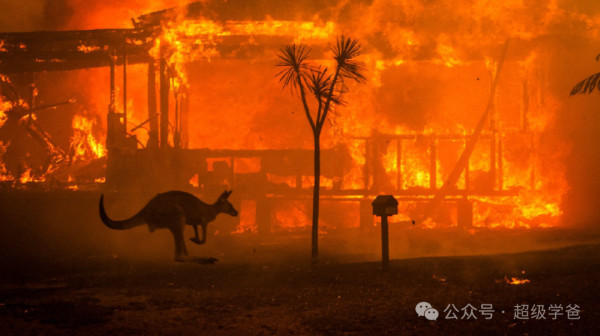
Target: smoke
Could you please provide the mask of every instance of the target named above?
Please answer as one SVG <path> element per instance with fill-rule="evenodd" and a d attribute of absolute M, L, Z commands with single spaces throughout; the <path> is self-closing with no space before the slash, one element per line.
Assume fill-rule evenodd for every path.
<path fill-rule="evenodd" d="M 29 31 L 39 30 L 43 28 L 44 8 L 47 0 L 26 0 L 22 1 L 2 0 L 0 2 L 0 32 L 6 32 Z"/>
<path fill-rule="evenodd" d="M 222 20 L 297 20 L 336 23 L 336 34 L 346 34 L 359 39 L 364 48 L 369 81 L 362 85 L 349 84 L 348 104 L 340 108 L 325 129 L 323 142 L 328 148 L 338 143 L 341 128 L 344 137 L 369 136 L 375 130 L 381 133 L 414 132 L 427 130 L 457 132 L 473 128 L 486 104 L 493 71 L 500 47 L 508 37 L 512 38 L 507 66 L 501 76 L 501 86 L 496 103 L 500 127 L 521 128 L 521 89 L 524 76 L 531 79 L 531 117 L 550 116 L 541 122 L 547 126 L 544 145 L 547 153 L 554 152 L 545 162 L 558 161 L 566 166 L 566 177 L 571 189 L 564 200 L 565 224 L 596 223 L 600 216 L 595 210 L 600 198 L 596 191 L 600 186 L 600 157 L 597 142 L 598 126 L 597 95 L 567 98 L 571 86 L 599 70 L 594 58 L 598 51 L 600 4 L 584 0 L 572 1 L 547 0 L 495 2 L 476 0 L 460 7 L 455 1 L 361 1 L 355 0 L 314 2 L 306 0 L 291 3 L 276 1 L 209 1 L 210 15 Z M 312 146 L 309 127 L 297 98 L 282 90 L 275 79 L 274 48 L 263 53 L 271 56 L 262 61 L 256 59 L 214 60 L 210 63 L 195 63 L 188 67 L 191 83 L 190 146 L 229 149 L 308 148 Z M 173 0 L 87 1 L 82 0 L 6 1 L 2 3 L 0 30 L 6 31 L 124 28 L 132 28 L 131 19 L 145 13 L 182 5 L 190 2 Z M 41 95 L 56 97 L 83 87 L 90 109 L 103 114 L 108 103 L 108 72 L 100 69 L 60 76 L 61 86 L 53 85 L 48 75 L 42 75 L 47 85 L 41 90 Z M 131 66 L 128 92 L 133 109 L 132 120 L 140 122 L 147 118 L 145 108 L 145 68 Z M 525 155 L 515 155 L 514 163 L 526 165 Z M 534 69 L 535 75 L 525 74 L 527 67 Z"/>

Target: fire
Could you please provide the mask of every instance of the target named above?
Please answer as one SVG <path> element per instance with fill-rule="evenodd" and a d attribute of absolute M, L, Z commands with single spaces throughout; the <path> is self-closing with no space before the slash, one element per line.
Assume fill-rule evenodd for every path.
<path fill-rule="evenodd" d="M 274 231 L 298 231 L 309 226 L 310 221 L 309 219 L 310 211 L 306 204 L 294 201 L 284 201 L 273 211 L 272 217 L 272 221 L 275 226 Z"/>
<path fill-rule="evenodd" d="M 457 53 L 457 50 L 447 41 L 449 38 L 447 35 L 443 34 L 438 38 L 438 43 L 436 49 L 437 54 L 439 55 L 439 59 L 435 60 L 434 63 L 439 64 L 443 64 L 448 67 L 451 68 L 455 66 L 464 64 L 460 57 Z"/>
<path fill-rule="evenodd" d="M 454 190 L 465 190 L 466 196 L 453 194 L 449 205 L 459 197 L 473 203 L 473 224 L 475 228 L 543 228 L 559 225 L 563 199 L 568 190 L 564 161 L 570 149 L 555 132 L 557 115 L 563 109 L 561 97 L 553 92 L 546 64 L 550 56 L 543 41 L 556 30 L 566 25 L 581 28 L 582 37 L 594 38 L 600 37 L 596 16 L 573 13 L 555 0 L 542 7 L 521 1 L 490 2 L 477 0 L 463 7 L 449 0 L 426 3 L 416 1 L 375 1 L 359 5 L 343 2 L 317 14 L 299 15 L 297 20 L 279 20 L 265 13 L 264 20 L 246 19 L 235 21 L 222 12 L 215 21 L 205 17 L 190 19 L 184 14 L 167 18 L 154 28 L 154 45 L 149 54 L 154 60 L 165 59 L 171 79 L 172 89 L 176 95 L 187 94 L 190 100 L 189 147 L 216 149 L 310 149 L 312 143 L 300 126 L 301 109 L 283 92 L 274 77 L 273 58 L 278 46 L 289 43 L 303 43 L 316 50 L 327 52 L 330 42 L 340 33 L 351 33 L 365 46 L 362 58 L 368 67 L 368 84 L 350 88 L 344 98 L 346 104 L 333 113 L 323 132 L 323 148 L 346 147 L 352 161 L 344 163 L 343 176 L 322 177 L 321 185 L 330 192 L 338 186 L 352 197 L 371 197 L 375 191 L 399 195 L 410 194 L 413 203 L 424 203 L 443 185 L 484 109 L 499 62 L 497 48 L 508 38 L 516 41 L 509 54 L 493 104 L 493 110 L 468 164 L 468 173 L 463 172 Z M 117 2 L 104 8 L 80 6 L 65 29 L 128 27 L 129 21 L 124 18 L 179 5 L 179 1 Z M 71 143 L 74 162 L 105 156 L 102 134 L 94 120 L 104 120 L 108 94 L 105 83 L 89 85 L 87 95 L 94 99 L 100 119 L 75 115 L 72 125 L 74 134 Z M 145 110 L 146 64 L 128 66 L 128 121 L 138 124 L 148 119 Z M 304 206 L 287 205 L 274 212 L 273 217 L 284 227 L 304 226 L 308 221 Z M 264 171 L 265 180 L 284 189 L 307 189 L 314 183 L 311 176 L 284 176 Z M 259 161 L 246 171 L 235 164 L 236 174 L 263 174 Z M 100 47 L 81 41 L 77 49 L 84 54 L 98 51 Z M 238 51 L 247 46 L 259 47 L 260 52 L 245 54 Z M 198 189 L 204 184 L 196 174 L 189 182 Z M 443 225 L 430 219 L 423 227 L 435 228 Z M 247 203 L 242 211 L 256 212 L 256 204 Z M 1 102 L 0 111 L 12 108 L 11 102 Z M 452 20 L 440 19 L 439 13 L 451 13 Z M 0 41 L 0 52 L 9 47 Z M 0 112 L 0 126 L 7 117 Z M 407 206 L 403 218 L 410 219 Z M 532 46 L 517 50 L 535 40 Z"/>
<path fill-rule="evenodd" d="M 11 181 L 13 180 L 12 176 L 10 176 L 6 170 L 4 163 L 0 162 L 0 182 Z"/>
<path fill-rule="evenodd" d="M 42 177 L 38 177 L 33 174 L 31 168 L 29 168 L 18 178 L 19 183 L 24 184 L 30 182 L 44 182 L 46 178 Z"/>
<path fill-rule="evenodd" d="M 235 234 L 254 233 L 258 232 L 258 228 L 256 224 L 256 202 L 250 201 L 242 201 L 241 206 L 241 212 L 240 224 L 230 233 Z"/>
<path fill-rule="evenodd" d="M 278 36 L 293 37 L 295 42 L 299 43 L 303 42 L 329 38 L 335 30 L 334 22 L 327 22 L 321 26 L 311 22 L 301 22 L 270 20 L 262 21 L 226 21 L 222 24 L 214 21 L 202 19 L 190 20 L 173 20 L 163 24 L 161 35 L 156 38 L 156 43 L 150 53 L 154 58 L 164 58 L 175 74 L 175 91 L 182 87 L 188 87 L 189 81 L 185 64 L 193 61 L 202 60 L 209 61 L 220 56 L 217 46 L 223 36 L 245 36 L 250 38 L 244 43 L 255 44 L 254 37 L 263 36 Z"/>
<path fill-rule="evenodd" d="M 94 45 L 90 46 L 82 44 L 77 47 L 78 51 L 85 53 L 88 53 L 100 50 L 100 46 Z"/>
<path fill-rule="evenodd" d="M 504 276 L 503 282 L 504 282 L 511 285 L 520 285 L 528 283 L 532 282 L 528 279 L 523 279 L 515 277 L 511 277 L 510 279 L 506 276 Z M 497 281 L 495 282 L 502 282 L 502 280 Z"/>
<path fill-rule="evenodd" d="M 74 134 L 71 138 L 72 161 L 85 161 L 101 157 L 106 155 L 106 148 L 99 140 L 94 137 L 93 133 L 94 121 L 86 118 L 80 115 L 74 115 L 72 123 Z"/>
<path fill-rule="evenodd" d="M 2 127 L 8 118 L 6 114 L 6 111 L 12 108 L 12 104 L 9 102 L 0 101 L 0 127 Z"/>

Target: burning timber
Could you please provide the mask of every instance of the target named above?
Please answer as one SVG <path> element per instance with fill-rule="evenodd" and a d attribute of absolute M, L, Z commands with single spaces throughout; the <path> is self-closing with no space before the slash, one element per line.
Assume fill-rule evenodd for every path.
<path fill-rule="evenodd" d="M 36 90 L 9 98 L 8 120 L 28 125 L 25 132 L 36 133 L 43 150 L 17 156 L 9 146 L 5 152 L 16 158 L 3 169 L 12 173 L 5 183 L 11 187 L 31 186 L 35 180 L 45 188 L 102 188 L 115 193 L 134 190 L 150 194 L 173 188 L 187 190 L 203 196 L 212 195 L 225 189 L 235 189 L 237 196 L 253 217 L 246 222 L 242 219 L 238 229 L 270 233 L 273 219 L 284 223 L 286 215 L 281 214 L 282 204 L 288 204 L 302 219 L 308 211 L 305 204 L 310 198 L 312 152 L 305 149 L 265 149 L 251 145 L 243 149 L 190 148 L 190 118 L 193 113 L 191 103 L 194 96 L 208 93 L 191 91 L 189 67 L 211 59 L 216 63 L 262 59 L 270 60 L 273 49 L 296 39 L 292 34 L 305 34 L 317 57 L 326 53 L 325 41 L 332 34 L 333 24 L 296 24 L 291 21 L 260 21 L 211 19 L 202 3 L 187 6 L 184 17 L 177 10 L 167 10 L 140 16 L 134 20 L 134 28 L 0 34 L 0 73 L 21 83 L 15 86 L 36 88 L 32 73 L 76 71 L 94 68 L 107 69 L 110 77 L 105 89 L 109 91 L 105 133 L 94 136 L 93 127 L 80 122 L 78 142 L 64 148 L 34 122 L 33 112 L 27 112 L 29 122 L 12 116 L 17 109 L 35 105 Z M 539 90 L 526 68 L 523 76 L 517 127 L 501 129 L 497 109 L 490 107 L 489 128 L 483 131 L 449 185 L 444 186 L 471 137 L 471 131 L 393 129 L 389 127 L 374 128 L 368 136 L 343 134 L 343 140 L 324 150 L 322 193 L 324 202 L 352 204 L 358 222 L 350 226 L 373 227 L 373 219 L 368 208 L 373 198 L 380 193 L 394 193 L 401 202 L 401 221 L 418 217 L 428 211 L 426 205 L 444 190 L 443 205 L 424 226 L 433 227 L 442 223 L 463 228 L 504 226 L 539 227 L 556 225 L 560 213 L 560 196 L 546 191 L 544 187 L 550 178 L 542 172 L 540 155 L 540 130 L 532 125 L 531 116 L 535 99 L 529 92 Z M 144 118 L 132 123 L 128 106 L 131 67 L 144 67 L 147 105 Z M 440 66 L 424 54 L 411 61 L 425 67 Z M 498 60 L 475 59 L 492 73 Z M 446 59 L 445 66 L 460 64 Z M 512 63 L 528 63 L 517 57 Z M 386 68 L 385 63 L 376 63 L 376 68 Z M 146 137 L 139 137 L 139 131 L 146 131 Z M 36 164 L 22 163 L 36 158 Z M 529 162 L 526 168 L 518 161 Z"/>

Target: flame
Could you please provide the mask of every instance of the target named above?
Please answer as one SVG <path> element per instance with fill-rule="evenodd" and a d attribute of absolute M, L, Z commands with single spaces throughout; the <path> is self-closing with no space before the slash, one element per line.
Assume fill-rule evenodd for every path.
<path fill-rule="evenodd" d="M 309 215 L 310 211 L 305 203 L 294 201 L 283 201 L 278 203 L 278 207 L 273 210 L 272 214 L 273 230 L 274 232 L 281 231 L 292 232 L 301 230 L 310 226 L 310 222 Z"/>
<path fill-rule="evenodd" d="M 254 201 L 242 200 L 240 212 L 240 222 L 238 226 L 230 233 L 234 234 L 253 233 L 258 232 L 258 227 L 256 223 L 256 202 Z"/>
<path fill-rule="evenodd" d="M 504 282 L 511 285 L 520 285 L 528 283 L 532 282 L 528 279 L 521 279 L 516 277 L 512 277 L 511 276 L 510 281 L 506 275 L 504 278 Z"/>
<path fill-rule="evenodd" d="M 6 121 L 8 117 L 6 114 L 6 111 L 11 109 L 13 105 L 10 102 L 0 101 L 0 127 L 2 127 Z"/>
<path fill-rule="evenodd" d="M 498 61 L 494 47 L 510 37 L 522 42 L 545 37 L 566 24 L 579 27 L 582 35 L 597 40 L 600 36 L 597 16 L 574 13 L 557 1 L 549 1 L 545 7 L 517 0 L 495 2 L 476 0 L 465 6 L 458 6 L 450 0 L 433 2 L 376 0 L 357 6 L 343 2 L 331 7 L 331 17 L 320 14 L 311 21 L 282 21 L 267 17 L 262 21 L 213 21 L 205 18 L 189 20 L 182 17 L 161 23 L 150 56 L 166 60 L 176 93 L 189 92 L 192 108 L 199 111 L 190 115 L 190 147 L 236 149 L 311 148 L 311 142 L 301 124 L 305 121 L 296 101 L 282 93 L 274 75 L 273 62 L 258 60 L 256 56 L 233 60 L 225 55 L 221 43 L 226 39 L 239 38 L 239 46 L 262 45 L 265 39 L 277 37 L 265 54 L 274 54 L 280 43 L 305 43 L 317 49 L 323 48 L 342 32 L 352 32 L 364 45 L 368 82 L 360 85 L 348 83 L 347 104 L 334 112 L 323 133 L 323 147 L 346 146 L 352 160 L 344 170 L 341 189 L 364 190 L 374 186 L 373 176 L 365 180 L 363 172 L 372 168 L 366 166 L 377 162 L 390 193 L 409 191 L 431 193 L 431 146 L 426 136 L 451 135 L 469 137 L 485 104 Z M 568 189 L 563 162 L 570 148 L 543 144 L 551 135 L 562 102 L 550 93 L 550 85 L 540 78 L 540 63 L 546 56 L 541 48 L 534 49 L 501 73 L 509 77 L 499 89 L 495 102 L 496 126 L 485 130 L 487 137 L 480 140 L 469 161 L 469 182 L 463 174 L 456 187 L 470 186 L 472 192 L 482 194 L 486 183 L 512 196 L 467 196 L 474 204 L 474 228 L 539 228 L 557 226 L 562 213 L 561 204 Z M 127 27 L 130 16 L 181 4 L 177 1 L 115 2 L 100 8 L 96 5 L 80 6 L 64 28 L 77 29 Z M 73 160 L 86 160 L 106 155 L 95 120 L 76 115 L 73 120 Z M 145 71 L 129 65 L 128 120 L 143 121 L 146 92 L 136 86 L 145 84 Z M 306 227 L 305 207 L 288 205 L 274 212 L 274 218 L 284 227 Z M 442 141 L 438 140 L 435 188 L 440 188 L 459 155 L 445 155 Z M 310 188 L 314 182 L 310 176 L 303 176 L 299 187 L 294 177 L 267 174 L 268 182 L 295 188 Z M 382 147 L 375 160 L 364 138 L 409 136 L 413 137 Z M 90 84 L 88 94 L 104 112 L 107 101 L 106 84 Z M 240 174 L 261 172 L 260 162 L 238 162 L 236 158 L 235 171 Z M 252 231 L 256 224 L 245 218 L 245 212 L 256 212 L 256 205 L 246 204 L 241 213 L 244 231 Z M 528 98 L 521 98 L 522 92 L 515 89 L 514 83 L 527 82 L 532 92 Z M 504 145 L 494 159 L 490 150 L 494 136 Z M 492 175 L 492 160 L 502 161 L 502 174 Z M 96 46 L 82 43 L 77 50 L 86 53 L 98 50 Z M 322 188 L 333 189 L 334 180 L 322 177 Z M 437 22 L 440 13 L 451 13 L 452 21 Z M 436 229 L 442 225 L 430 219 L 422 226 Z M 520 125 L 521 112 L 527 112 L 528 125 Z M 0 111 L 12 108 L 11 102 L 1 102 Z M 507 105 L 525 99 L 528 110 L 518 104 Z M 0 52 L 10 47 L 0 40 Z M 460 154 L 465 145 L 450 149 Z M 196 175 L 189 183 L 199 186 Z M 0 112 L 0 126 L 7 117 Z M 209 71 L 201 64 L 211 62 Z M 402 160 L 395 160 L 400 151 Z"/>
<path fill-rule="evenodd" d="M 42 177 L 38 177 L 33 174 L 32 170 L 33 169 L 29 168 L 18 178 L 19 183 L 23 184 L 31 182 L 44 182 L 46 178 Z"/>
<path fill-rule="evenodd" d="M 85 53 L 88 53 L 100 50 L 101 49 L 100 46 L 94 45 L 90 46 L 82 44 L 77 47 L 78 51 Z"/>
<path fill-rule="evenodd" d="M 4 164 L 2 163 L 0 163 L 0 182 L 14 181 L 13 180 L 13 178 L 7 172 Z"/>
<path fill-rule="evenodd" d="M 250 37 L 247 43 L 254 44 L 253 36 L 281 36 L 294 37 L 294 42 L 299 43 L 329 38 L 336 28 L 333 22 L 326 22 L 322 27 L 313 22 L 301 22 L 272 20 L 258 21 L 226 21 L 222 24 L 211 20 L 200 19 L 196 20 L 177 20 L 164 23 L 162 29 L 162 34 L 157 38 L 154 46 L 149 52 L 155 59 L 164 58 L 173 71 L 174 84 L 176 93 L 180 88 L 189 86 L 189 80 L 184 64 L 194 61 L 203 60 L 209 61 L 220 56 L 217 45 L 221 37 L 242 35 Z"/>
<path fill-rule="evenodd" d="M 439 59 L 435 59 L 434 62 L 436 64 L 443 64 L 448 67 L 451 68 L 455 66 L 464 64 L 459 55 L 456 49 L 450 44 L 448 35 L 443 34 L 438 38 L 438 42 L 436 47 L 436 51 L 439 56 Z"/>
<path fill-rule="evenodd" d="M 93 133 L 94 121 L 80 115 L 74 115 L 72 122 L 72 126 L 74 134 L 71 138 L 71 148 L 73 152 L 72 157 L 72 161 L 85 161 L 101 157 L 106 155 L 106 148 L 99 140 L 94 137 Z"/>
<path fill-rule="evenodd" d="M 194 175 L 188 182 L 190 185 L 196 188 L 200 187 L 199 186 L 199 181 L 198 174 L 194 174 Z"/>

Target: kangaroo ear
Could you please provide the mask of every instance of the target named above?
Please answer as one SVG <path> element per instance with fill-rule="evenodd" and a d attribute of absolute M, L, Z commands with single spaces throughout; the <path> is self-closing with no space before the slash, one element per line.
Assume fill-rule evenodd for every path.
<path fill-rule="evenodd" d="M 221 199 L 225 200 L 229 197 L 232 192 L 233 191 L 229 191 L 225 190 L 220 196 L 219 199 Z"/>

